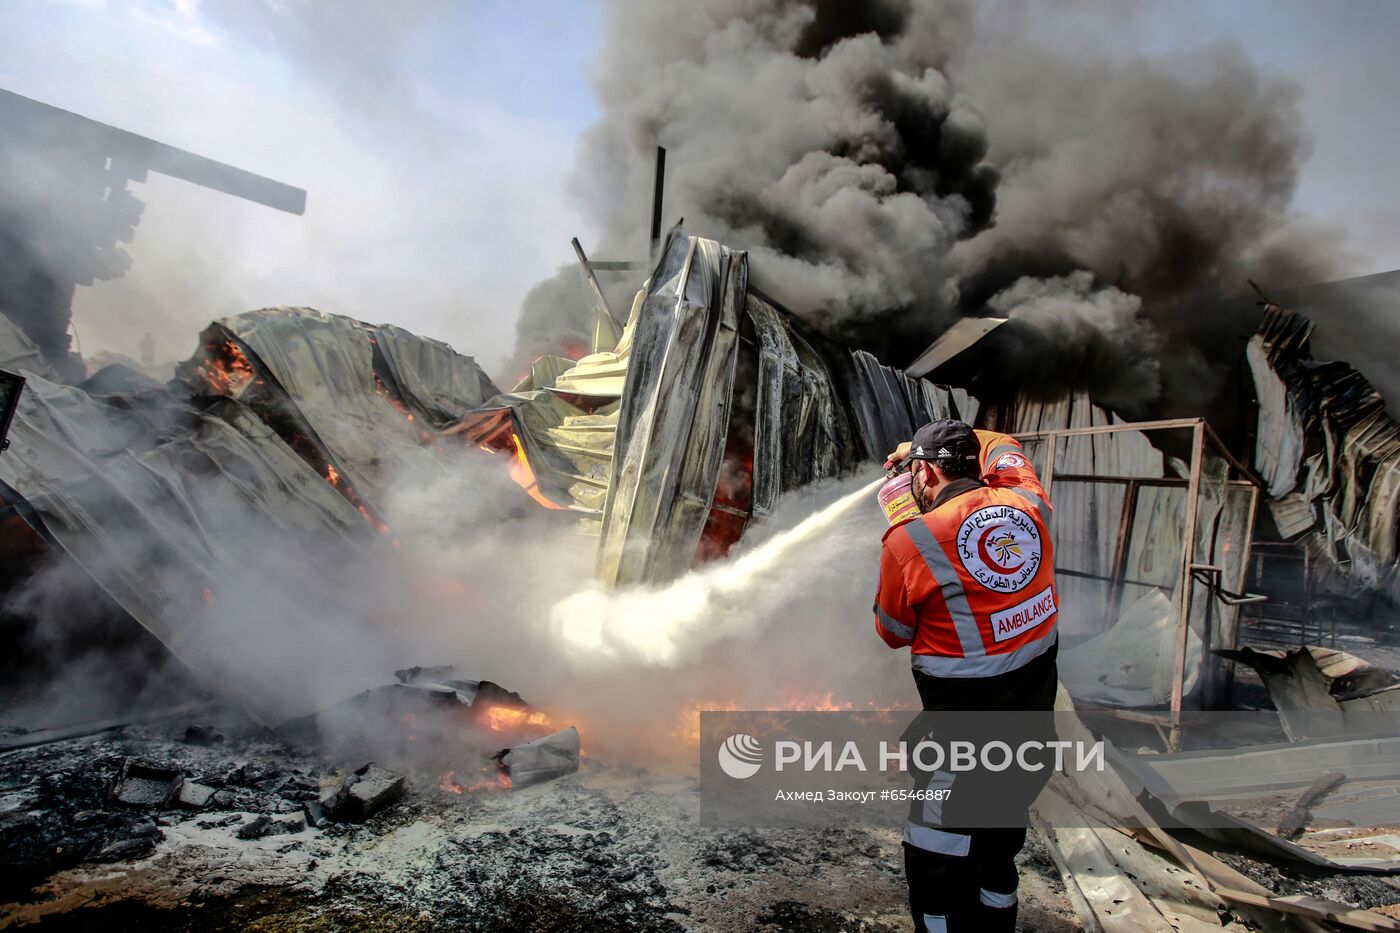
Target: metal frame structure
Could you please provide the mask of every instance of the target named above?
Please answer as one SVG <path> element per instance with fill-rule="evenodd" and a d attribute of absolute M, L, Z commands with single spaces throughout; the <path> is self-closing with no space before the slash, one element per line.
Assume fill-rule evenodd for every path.
<path fill-rule="evenodd" d="M 1125 569 L 1139 489 L 1145 486 L 1186 488 L 1186 511 L 1179 574 L 1181 596 L 1177 610 L 1177 627 L 1174 648 L 1172 688 L 1169 715 L 1174 745 L 1179 730 L 1184 698 L 1184 686 L 1188 635 L 1196 582 L 1206 586 L 1210 595 L 1228 605 L 1259 601 L 1261 597 L 1243 595 L 1226 589 L 1219 566 L 1197 563 L 1195 555 L 1203 463 L 1207 445 L 1228 464 L 1227 485 L 1251 490 L 1245 537 L 1246 543 L 1252 541 L 1261 480 L 1228 449 L 1202 417 L 1138 422 L 1016 433 L 1017 440 L 1045 442 L 1048 453 L 1040 478 L 1053 503 L 1053 487 L 1056 477 L 1055 464 L 1061 439 L 1122 432 L 1191 431 L 1191 451 L 1187 478 L 1154 478 L 1101 475 L 1061 474 L 1063 480 L 1126 485 L 1124 502 L 1110 580 L 1113 585 L 1110 610 L 1115 612 L 1121 602 Z M 1155 722 L 1157 718 L 1151 714 L 1128 716 Z M 1206 631 L 1205 650 L 1209 651 L 1211 632 Z M 1233 584 L 1242 590 L 1243 578 Z"/>

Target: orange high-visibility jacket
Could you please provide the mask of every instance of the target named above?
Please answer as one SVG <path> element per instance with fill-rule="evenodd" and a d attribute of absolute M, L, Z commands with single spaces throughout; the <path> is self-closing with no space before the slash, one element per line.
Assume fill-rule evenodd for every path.
<path fill-rule="evenodd" d="M 989 677 L 1012 671 L 1035 659 L 1055 644 L 1058 605 L 1050 529 L 1051 509 L 1042 486 L 1018 442 L 1008 435 L 978 430 L 984 485 L 954 496 L 927 513 L 885 533 L 874 611 L 876 631 L 891 648 L 912 647 L 913 669 L 938 677 Z"/>

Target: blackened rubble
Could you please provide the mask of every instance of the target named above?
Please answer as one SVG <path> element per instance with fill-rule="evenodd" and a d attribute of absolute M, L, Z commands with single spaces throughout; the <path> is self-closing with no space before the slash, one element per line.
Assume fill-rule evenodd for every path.
<path fill-rule="evenodd" d="M 147 858 L 166 837 L 168 826 L 209 818 L 210 811 L 228 811 L 233 825 L 264 816 L 270 819 L 300 812 L 302 800 L 316 800 L 324 766 L 289 747 L 268 740 L 259 730 L 249 731 L 231 746 L 192 746 L 178 740 L 184 724 L 177 727 L 139 726 L 12 751 L 0 758 L 0 899 L 21 900 L 31 897 L 29 889 L 53 873 L 86 862 L 111 862 Z"/>
<path fill-rule="evenodd" d="M 184 780 L 183 774 L 178 770 L 138 759 L 130 758 L 123 763 L 122 771 L 110 795 L 114 802 L 131 806 L 159 809 L 165 809 L 178 799 Z"/>
<path fill-rule="evenodd" d="M 297 884 L 318 860 L 350 854 L 384 832 L 422 819 L 425 799 L 453 808 L 461 795 L 507 791 L 513 782 L 539 785 L 579 770 L 580 742 L 577 728 L 555 731 L 548 717 L 512 692 L 490 682 L 451 679 L 451 667 L 401 670 L 398 683 L 363 692 L 321 713 L 271 730 L 232 712 L 192 722 L 186 716 L 211 716 L 211 708 L 98 732 L 54 730 L 49 737 L 0 753 L 0 903 L 0 919 L 43 916 L 50 901 L 87 885 L 94 864 L 178 865 L 192 856 L 229 864 L 219 895 L 253 884 Z M 107 897 L 141 897 L 117 884 Z M 445 764 L 464 777 L 465 784 L 441 776 Z M 198 887 L 200 871 L 184 868 L 188 883 Z M 337 880 L 333 871 L 315 880 L 318 889 Z M 389 760 L 364 760 L 373 751 Z"/>
<path fill-rule="evenodd" d="M 905 911 L 897 872 L 898 837 L 894 829 L 734 834 L 697 827 L 698 797 L 693 779 L 590 764 L 580 773 L 510 791 L 495 788 L 459 795 L 441 787 L 431 771 L 392 772 L 375 762 L 358 774 L 257 726 L 218 721 L 225 743 L 195 746 L 183 741 L 187 721 L 173 719 L 17 750 L 0 757 L 0 783 L 6 790 L 0 926 L 40 919 L 39 930 L 85 921 L 91 927 L 112 919 L 151 930 L 195 928 L 187 905 L 210 904 L 211 916 L 236 909 L 240 892 L 259 887 L 295 892 L 296 918 L 313 924 L 347 910 L 392 918 L 414 917 L 432 929 L 479 929 L 566 925 L 577 930 L 750 929 L 756 915 L 778 898 L 826 904 L 843 915 L 864 917 L 876 931 L 902 929 Z M 123 775 L 144 774 L 143 767 L 181 774 L 183 789 L 201 786 L 215 790 L 203 807 L 119 804 L 110 794 Z M 402 783 L 402 796 L 356 823 L 311 820 L 327 795 L 385 781 Z M 854 861 L 830 856 L 836 851 L 857 853 Z"/>
<path fill-rule="evenodd" d="M 341 786 L 319 801 L 319 808 L 326 817 L 336 822 L 362 822 L 399 799 L 406 789 L 405 777 L 371 763 L 363 766 L 347 777 Z"/>

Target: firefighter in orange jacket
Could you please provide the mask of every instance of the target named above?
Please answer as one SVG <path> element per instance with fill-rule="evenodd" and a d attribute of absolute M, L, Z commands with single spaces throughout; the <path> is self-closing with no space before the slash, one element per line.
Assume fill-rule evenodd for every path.
<path fill-rule="evenodd" d="M 910 647 L 914 679 L 925 710 L 1017 712 L 1016 720 L 1050 718 L 1057 686 L 1056 666 L 1058 605 L 1050 531 L 1051 511 L 1045 492 L 1018 442 L 1007 435 L 974 430 L 961 421 L 943 420 L 926 425 L 891 455 L 887 466 L 907 465 L 912 474 L 912 493 L 922 514 L 886 531 L 874 611 L 876 633 L 892 648 Z M 1014 860 L 1025 841 L 1024 821 L 1016 828 L 982 829 L 948 828 L 938 806 L 914 802 L 904 834 L 905 867 L 916 930 L 936 933 L 1013 931 L 1015 927 L 1017 874 Z M 1023 812 L 1049 776 L 1030 777 L 1001 800 Z M 1027 717 L 1025 711 L 1043 711 L 1039 717 Z"/>

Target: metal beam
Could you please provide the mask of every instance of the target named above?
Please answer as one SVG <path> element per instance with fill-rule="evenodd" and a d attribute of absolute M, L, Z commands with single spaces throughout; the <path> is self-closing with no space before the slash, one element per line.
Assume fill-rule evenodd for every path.
<path fill-rule="evenodd" d="M 571 244 L 582 267 L 588 284 L 593 294 L 596 305 L 601 312 L 610 320 L 617 324 L 617 319 L 610 307 L 577 237 L 571 239 Z"/>
<path fill-rule="evenodd" d="M 646 269 L 646 264 L 641 262 L 621 261 L 609 261 L 589 260 L 587 264 L 589 268 L 595 271 L 632 271 Z"/>
<path fill-rule="evenodd" d="M 94 155 L 110 157 L 114 169 L 135 180 L 144 180 L 144 171 L 154 171 L 299 216 L 305 212 L 306 192 L 300 189 L 22 96 L 0 89 L 0 124 L 4 127 L 8 143 L 27 138 L 39 145 L 58 147 L 87 147 Z"/>
<path fill-rule="evenodd" d="M 660 248 L 666 150 L 658 145 L 656 151 L 656 156 L 654 180 L 654 189 L 650 238 L 650 253 L 654 260 Z"/>
<path fill-rule="evenodd" d="M 1113 585 L 1110 591 L 1107 619 L 1111 625 L 1117 620 L 1121 606 L 1127 568 L 1127 560 L 1130 549 L 1130 539 L 1138 497 L 1139 483 L 1129 479 L 1126 484 L 1118 534 L 1113 561 Z"/>
<path fill-rule="evenodd" d="M 1132 484 L 1143 486 L 1170 488 L 1182 488 L 1188 485 L 1188 479 L 1173 476 L 1161 477 L 1143 477 L 1102 474 L 1059 474 L 1058 478 L 1067 482 L 1092 483 L 1102 483 L 1119 485 Z M 1227 480 L 1225 484 L 1232 488 L 1245 489 L 1256 488 L 1252 482 L 1241 480 Z"/>
<path fill-rule="evenodd" d="M 1128 431 L 1148 431 L 1193 428 L 1204 420 L 1199 418 L 1185 418 L 1139 422 L 1128 422 L 1117 424 L 1092 426 L 1075 428 L 1060 428 L 1029 432 L 1019 432 L 1013 435 L 1016 439 L 1037 439 L 1054 435 L 1062 437 L 1069 437 Z"/>
<path fill-rule="evenodd" d="M 1241 476 L 1257 487 L 1263 488 L 1264 484 L 1262 479 L 1252 470 L 1232 454 L 1207 421 L 1205 425 L 1207 437 L 1220 455 L 1224 457 Z"/>
<path fill-rule="evenodd" d="M 1203 419 L 1195 419 L 1194 423 L 1182 553 L 1179 577 L 1181 591 L 1174 657 L 1171 703 L 1173 751 L 1179 744 L 1181 714 L 1183 703 L 1185 668 L 1191 608 L 1195 581 L 1190 569 L 1194 561 L 1195 539 L 1205 438 Z"/>

